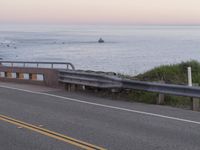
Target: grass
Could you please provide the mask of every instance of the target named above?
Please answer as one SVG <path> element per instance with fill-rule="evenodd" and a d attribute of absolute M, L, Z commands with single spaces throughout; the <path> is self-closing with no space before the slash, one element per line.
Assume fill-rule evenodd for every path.
<path fill-rule="evenodd" d="M 192 60 L 192 61 L 183 62 L 178 64 L 169 65 L 165 65 L 158 67 L 155 68 L 142 74 L 137 75 L 135 78 L 139 80 L 146 81 L 164 81 L 165 83 L 176 84 L 187 84 L 187 67 L 189 67 L 189 65 L 192 69 L 192 73 L 193 83 L 197 83 L 200 84 L 200 63 L 197 61 Z"/>
<path fill-rule="evenodd" d="M 192 70 L 192 75 L 193 83 L 196 83 L 200 85 L 200 62 L 193 60 L 191 61 L 183 62 L 178 64 L 166 65 L 161 66 L 153 69 L 142 74 L 140 74 L 134 77 L 127 77 L 135 80 L 146 81 L 154 81 L 159 82 L 161 81 L 170 84 L 187 84 L 187 67 L 191 66 Z M 128 97 L 132 100 L 139 102 L 149 103 L 151 104 L 155 104 L 158 97 L 158 93 L 152 93 L 150 92 L 138 91 L 133 90 L 128 93 Z M 191 106 L 191 102 L 190 98 L 186 97 L 175 96 L 169 95 L 165 95 L 165 105 L 169 105 L 179 107 L 189 107 Z"/>

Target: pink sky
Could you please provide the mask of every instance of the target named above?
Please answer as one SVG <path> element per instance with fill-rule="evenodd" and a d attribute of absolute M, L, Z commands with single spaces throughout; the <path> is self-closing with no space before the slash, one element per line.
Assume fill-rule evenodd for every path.
<path fill-rule="evenodd" d="M 127 24 L 200 24 L 200 0 L 0 0 L 0 22 L 3 23 L 53 23 L 57 24 L 61 23 L 78 24 L 84 23 L 82 24 Z"/>

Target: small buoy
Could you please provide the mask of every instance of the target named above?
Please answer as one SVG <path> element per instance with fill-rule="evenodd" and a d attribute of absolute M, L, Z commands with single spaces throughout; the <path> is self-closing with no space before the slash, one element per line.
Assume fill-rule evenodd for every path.
<path fill-rule="evenodd" d="M 104 41 L 101 37 L 98 41 L 98 43 L 104 43 Z"/>

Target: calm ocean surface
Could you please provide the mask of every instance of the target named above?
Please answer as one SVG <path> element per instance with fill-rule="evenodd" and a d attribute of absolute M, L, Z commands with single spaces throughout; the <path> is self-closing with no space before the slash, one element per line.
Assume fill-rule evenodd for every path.
<path fill-rule="evenodd" d="M 200 61 L 200 26 L 60 26 L 52 25 L 38 26 L 28 25 L 24 26 L 14 25 L 0 25 L 0 58 L 7 60 L 44 61 L 62 61 L 71 62 L 79 69 L 111 71 L 134 75 L 141 73 L 154 67 L 165 64 L 171 64 L 193 59 Z M 101 36 L 106 42 L 102 44 L 96 43 Z"/>

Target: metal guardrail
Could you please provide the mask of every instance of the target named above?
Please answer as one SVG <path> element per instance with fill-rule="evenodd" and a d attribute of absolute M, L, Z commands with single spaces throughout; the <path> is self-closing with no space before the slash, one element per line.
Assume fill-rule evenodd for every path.
<path fill-rule="evenodd" d="M 151 92 L 155 92 L 164 94 L 168 94 L 180 96 L 195 97 L 200 98 L 200 88 L 198 87 L 192 87 L 185 85 L 166 84 L 165 83 L 147 82 L 141 81 L 127 80 L 123 79 L 125 80 L 122 80 L 122 87 L 128 89 L 142 90 Z"/>
<path fill-rule="evenodd" d="M 129 89 L 140 90 L 159 93 L 176 95 L 180 96 L 184 96 L 200 98 L 200 88 L 198 87 L 191 87 L 184 85 L 165 84 L 152 82 L 136 81 L 135 80 L 123 79 L 116 76 L 105 75 L 101 74 L 93 73 L 89 73 L 78 71 L 73 71 L 59 70 L 59 81 L 63 83 L 73 84 L 89 86 L 103 88 L 114 88 Z"/>
<path fill-rule="evenodd" d="M 59 81 L 63 83 L 66 83 L 75 84 L 89 86 L 101 88 L 117 88 L 121 87 L 121 83 L 115 81 L 118 80 L 118 78 L 114 76 L 110 76 L 102 73 L 101 74 L 92 72 L 74 71 L 59 70 Z"/>
<path fill-rule="evenodd" d="M 64 65 L 66 66 L 66 70 L 67 69 L 75 70 L 75 68 L 73 64 L 68 62 L 43 62 L 37 61 L 39 62 L 35 61 L 28 61 L 30 62 L 22 61 L 1 61 L 0 59 L 0 65 L 2 65 L 11 64 L 8 66 L 15 67 L 20 67 L 15 65 L 18 64 L 22 64 L 23 67 L 25 67 L 29 64 L 34 64 L 36 65 L 36 69 L 37 68 L 43 67 L 40 65 L 50 65 L 50 69 L 51 68 L 53 69 L 55 65 Z"/>

